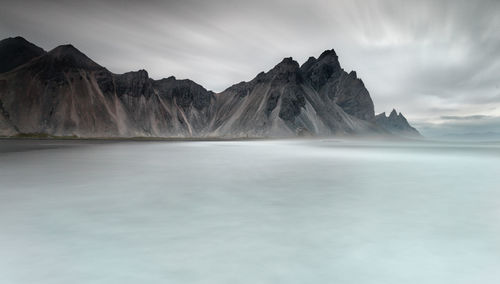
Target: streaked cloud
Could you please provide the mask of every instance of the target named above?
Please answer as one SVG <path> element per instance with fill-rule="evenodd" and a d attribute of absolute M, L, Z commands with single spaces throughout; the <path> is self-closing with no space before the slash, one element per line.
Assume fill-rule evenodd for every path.
<path fill-rule="evenodd" d="M 441 116 L 441 119 L 446 120 L 458 120 L 462 121 L 467 120 L 482 120 L 492 118 L 491 116 L 481 115 L 472 115 L 470 116 Z"/>

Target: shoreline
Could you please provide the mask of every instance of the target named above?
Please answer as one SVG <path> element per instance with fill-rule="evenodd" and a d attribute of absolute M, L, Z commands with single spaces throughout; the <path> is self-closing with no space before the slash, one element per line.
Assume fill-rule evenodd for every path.
<path fill-rule="evenodd" d="M 266 141 L 289 140 L 320 140 L 329 139 L 352 140 L 377 140 L 400 141 L 433 141 L 422 137 L 408 137 L 385 135 L 374 135 L 370 136 L 364 135 L 349 135 L 315 136 L 276 137 L 145 137 L 141 136 L 137 137 L 89 137 L 67 136 L 35 135 L 22 135 L 18 136 L 0 136 L 0 140 L 9 140 L 13 141 L 18 140 L 31 141 L 29 140 L 52 141 L 144 141 L 181 142 L 189 142 L 234 141 Z"/>

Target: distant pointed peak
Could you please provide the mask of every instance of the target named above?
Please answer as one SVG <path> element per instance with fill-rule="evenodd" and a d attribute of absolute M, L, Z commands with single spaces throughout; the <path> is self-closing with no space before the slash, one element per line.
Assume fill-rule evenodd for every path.
<path fill-rule="evenodd" d="M 85 68 L 98 69 L 103 68 L 71 44 L 64 44 L 66 45 L 61 45 L 51 50 L 48 54 L 49 56 L 57 61 L 62 63 L 62 66 L 68 67 L 79 68 Z"/>
<path fill-rule="evenodd" d="M 7 72 L 27 63 L 33 59 L 43 55 L 46 53 L 43 49 L 37 46 L 22 37 L 18 36 L 4 39 L 0 41 L 0 73 Z"/>
<path fill-rule="evenodd" d="M 394 109 L 393 109 L 390 114 L 389 117 L 397 117 L 398 115 L 397 111 Z"/>
<path fill-rule="evenodd" d="M 20 36 L 15 36 L 17 37 L 12 37 L 6 38 L 0 41 L 0 47 L 4 48 L 8 46 L 15 48 L 28 48 L 37 49 L 38 53 L 42 53 L 46 52 L 43 49 L 28 41 L 24 38 Z"/>
<path fill-rule="evenodd" d="M 174 76 L 168 76 L 170 77 L 162 78 L 160 79 L 155 82 L 164 83 L 170 83 L 178 81 L 176 80 L 178 79 Z"/>
<path fill-rule="evenodd" d="M 53 55 L 59 56 L 72 55 L 83 55 L 85 56 L 82 52 L 72 45 L 70 44 L 64 44 L 66 45 L 62 45 L 58 46 L 50 51 L 49 53 Z"/>
<path fill-rule="evenodd" d="M 288 72 L 298 70 L 300 67 L 297 61 L 296 61 L 291 57 L 286 57 L 270 71 L 273 72 Z"/>
<path fill-rule="evenodd" d="M 318 60 L 319 60 L 329 57 L 338 58 L 338 57 L 334 49 L 330 49 L 332 50 L 326 50 L 319 56 Z"/>
<path fill-rule="evenodd" d="M 50 51 L 49 52 L 50 55 L 56 58 L 67 58 L 69 57 L 84 61 L 92 61 L 92 60 L 79 50 L 77 48 L 70 44 L 64 44 L 66 45 L 62 45 L 58 46 Z"/>
<path fill-rule="evenodd" d="M 2 40 L 0 41 L 3 42 L 16 42 L 29 43 L 26 39 L 20 36 L 16 36 L 14 37 L 9 37 Z"/>
<path fill-rule="evenodd" d="M 310 56 L 307 61 L 302 64 L 301 69 L 306 69 L 313 65 L 317 62 L 317 60 L 314 56 Z"/>
<path fill-rule="evenodd" d="M 121 75 L 133 76 L 137 76 L 149 78 L 149 76 L 148 72 L 144 69 L 140 69 L 136 71 L 130 71 L 123 74 Z M 168 78 L 164 79 L 166 80 L 172 78 L 170 77 Z"/>
<path fill-rule="evenodd" d="M 332 50 L 328 50 L 324 51 L 316 60 L 314 57 L 310 57 L 307 62 L 306 61 L 303 65 L 303 70 L 308 69 L 312 67 L 312 68 L 320 66 L 328 65 L 333 67 L 334 70 L 338 70 L 341 69 L 337 54 L 336 53 L 334 49 L 330 49 Z"/>
<path fill-rule="evenodd" d="M 287 64 L 298 65 L 298 62 L 296 61 L 291 57 L 287 57 L 285 58 L 277 65 L 282 64 Z"/>

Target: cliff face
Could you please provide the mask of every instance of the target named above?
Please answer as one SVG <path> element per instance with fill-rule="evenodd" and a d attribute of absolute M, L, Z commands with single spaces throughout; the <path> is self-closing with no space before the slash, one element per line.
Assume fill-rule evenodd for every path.
<path fill-rule="evenodd" d="M 216 94 L 189 80 L 178 80 L 174 77 L 158 80 L 151 79 L 145 70 L 120 74 L 113 74 L 70 45 L 59 46 L 49 52 L 39 51 L 17 38 L 16 49 L 0 49 L 0 62 L 17 62 L 2 65 L 5 71 L 0 74 L 0 136 L 13 135 L 17 133 L 42 133 L 59 136 L 100 137 L 131 137 L 138 136 L 161 137 L 287 137 L 301 135 L 318 135 L 386 133 L 375 121 L 373 103 L 363 83 L 354 72 L 348 73 L 341 68 L 334 50 L 324 52 L 318 59 L 312 57 L 301 66 L 291 58 L 286 58 L 269 71 L 258 74 L 253 80 L 237 84 L 220 93 Z M 13 54 L 23 54 L 18 60 L 8 59 Z M 0 42 L 0 47 L 5 46 L 4 41 Z"/>
<path fill-rule="evenodd" d="M 200 125 L 208 119 L 208 107 L 213 95 L 200 86 L 189 80 L 178 81 L 173 77 L 156 82 L 149 78 L 146 71 L 131 72 L 119 75 L 110 72 L 90 59 L 71 45 L 57 47 L 57 48 L 29 62 L 10 72 L 0 74 L 0 100 L 4 115 L 0 120 L 4 126 L 0 125 L 5 133 L 44 133 L 57 136 L 106 137 L 159 136 L 163 137 L 200 135 L 203 129 Z"/>
<path fill-rule="evenodd" d="M 376 123 L 381 127 L 389 132 L 393 134 L 404 136 L 416 137 L 420 137 L 421 135 L 417 130 L 410 125 L 404 116 L 400 113 L 398 114 L 394 108 L 388 117 L 385 112 L 380 114 L 376 116 Z"/>
<path fill-rule="evenodd" d="M 327 50 L 321 54 L 318 59 L 311 57 L 307 62 L 302 65 L 301 70 L 309 84 L 319 95 L 324 100 L 330 100 L 334 103 L 339 106 L 348 114 L 362 120 L 369 121 L 374 121 L 374 105 L 368 91 L 365 87 L 363 82 L 357 76 L 356 72 L 353 71 L 349 73 L 345 72 L 340 66 L 337 55 L 334 50 Z"/>
<path fill-rule="evenodd" d="M 301 67 L 291 58 L 286 58 L 267 73 L 261 73 L 251 81 L 237 84 L 217 95 L 217 112 L 211 127 L 214 134 L 219 135 L 240 136 L 244 135 L 255 136 L 270 136 L 325 135 L 363 133 L 379 131 L 373 122 L 373 104 L 366 90 L 359 79 L 352 79 L 347 83 L 349 75 L 343 71 L 335 57 L 323 54 L 318 60 L 311 59 Z M 368 103 L 363 102 L 354 104 L 355 98 L 346 98 L 352 94 L 368 96 Z M 332 89 L 336 86 L 334 91 L 331 95 L 327 90 Z"/>

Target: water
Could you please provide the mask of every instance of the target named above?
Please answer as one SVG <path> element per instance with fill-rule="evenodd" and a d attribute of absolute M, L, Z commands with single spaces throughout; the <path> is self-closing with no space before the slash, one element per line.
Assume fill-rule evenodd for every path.
<path fill-rule="evenodd" d="M 264 283 L 454 283 L 500 283 L 500 144 L 462 144 L 317 140 L 310 141 L 169 142 L 0 141 L 0 283 Z"/>

